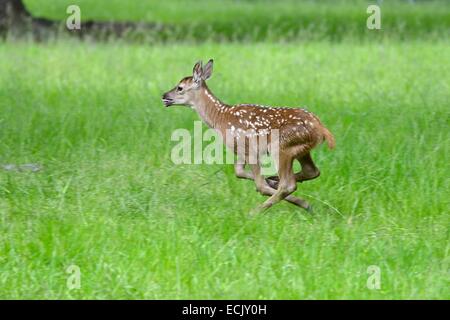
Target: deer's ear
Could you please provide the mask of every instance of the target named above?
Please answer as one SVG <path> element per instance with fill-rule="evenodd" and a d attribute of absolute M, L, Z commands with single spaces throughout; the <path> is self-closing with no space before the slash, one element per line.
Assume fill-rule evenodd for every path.
<path fill-rule="evenodd" d="M 193 71 L 193 80 L 196 82 L 200 82 L 200 81 L 202 77 L 203 72 L 202 65 L 202 61 L 198 61 L 194 66 Z"/>
<path fill-rule="evenodd" d="M 205 80 L 209 79 L 211 77 L 213 69 L 213 59 L 210 59 L 203 69 L 202 79 Z"/>

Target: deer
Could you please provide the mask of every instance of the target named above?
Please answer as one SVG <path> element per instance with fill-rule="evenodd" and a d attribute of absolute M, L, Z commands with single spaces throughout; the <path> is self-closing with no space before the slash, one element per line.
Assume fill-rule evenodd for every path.
<path fill-rule="evenodd" d="M 284 200 L 312 213 L 312 206 L 305 200 L 292 195 L 297 189 L 297 183 L 319 178 L 320 171 L 313 161 L 311 155 L 311 150 L 318 145 L 325 141 L 330 149 L 335 148 L 335 139 L 332 133 L 323 125 L 318 117 L 304 108 L 277 107 L 254 104 L 243 104 L 229 105 L 218 99 L 207 86 L 206 81 L 211 78 L 213 70 L 213 59 L 210 59 L 205 66 L 200 60 L 193 67 L 192 76 L 187 76 L 181 79 L 176 86 L 162 95 L 162 101 L 165 107 L 178 105 L 193 108 L 205 124 L 219 133 L 226 146 L 233 150 L 238 160 L 233 164 L 236 178 L 253 180 L 256 186 L 256 191 L 269 198 L 250 212 L 251 214 L 263 212 L 277 203 Z M 273 156 L 276 150 L 277 176 L 264 177 L 261 172 L 261 156 L 265 154 Z M 268 142 L 264 147 L 259 146 L 255 147 L 250 144 L 251 137 L 266 138 Z M 298 161 L 301 166 L 301 172 L 293 173 L 293 161 Z M 255 161 L 249 161 L 250 151 L 256 152 L 257 156 Z M 243 144 L 244 148 L 237 148 L 239 143 Z M 248 164 L 250 171 L 245 169 Z"/>

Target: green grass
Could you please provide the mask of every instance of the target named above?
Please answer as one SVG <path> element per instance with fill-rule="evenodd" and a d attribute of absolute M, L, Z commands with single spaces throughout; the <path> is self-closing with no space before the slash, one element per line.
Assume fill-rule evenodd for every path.
<path fill-rule="evenodd" d="M 449 110 L 450 50 L 448 42 L 402 42 L 362 44 L 316 42 L 305 44 L 240 44 L 166 45 L 148 46 L 57 41 L 45 44 L 7 42 L 0 45 L 0 163 L 40 163 L 45 167 L 40 173 L 0 171 L 0 298 L 168 298 L 305 299 L 318 298 L 383 299 L 428 298 L 449 299 Z M 296 194 L 309 200 L 316 208 L 313 216 L 286 203 L 279 204 L 263 215 L 250 219 L 246 214 L 266 198 L 256 193 L 253 182 L 235 179 L 231 165 L 175 165 L 170 161 L 171 133 L 178 128 L 192 128 L 197 117 L 193 111 L 185 108 L 163 108 L 159 96 L 191 71 L 195 60 L 215 57 L 215 72 L 209 86 L 219 97 L 228 103 L 251 102 L 278 105 L 308 105 L 335 134 L 338 143 L 335 152 L 320 146 L 312 155 L 323 173 L 319 179 L 301 184 Z M 73 263 L 81 268 L 81 290 L 68 290 L 66 268 Z M 366 289 L 367 269 L 372 264 L 381 268 L 381 290 Z"/>
<path fill-rule="evenodd" d="M 366 11 L 369 4 L 373 4 L 377 1 L 351 0 L 305 1 L 283 0 L 277 1 L 195 0 L 173 0 L 169 1 L 149 0 L 76 0 L 26 0 L 27 6 L 34 15 L 63 21 L 68 15 L 66 11 L 68 5 L 75 4 L 79 5 L 82 19 L 146 21 L 159 24 L 153 31 L 146 30 L 142 37 L 149 41 L 158 41 L 162 39 L 172 41 L 180 40 L 199 41 L 207 40 L 228 41 L 232 40 L 247 41 L 259 41 L 324 40 L 338 40 L 352 38 L 367 40 L 382 38 L 409 39 L 423 38 L 428 39 L 433 38 L 448 37 L 450 30 L 450 5 L 444 1 L 418 1 L 414 3 L 403 1 L 385 1 L 381 6 L 382 29 L 376 32 L 366 29 L 366 21 L 369 15 Z"/>

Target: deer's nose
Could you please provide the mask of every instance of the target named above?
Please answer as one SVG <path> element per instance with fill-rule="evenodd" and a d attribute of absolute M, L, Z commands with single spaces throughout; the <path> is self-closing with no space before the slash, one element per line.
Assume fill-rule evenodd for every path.
<path fill-rule="evenodd" d="M 167 93 L 165 93 L 164 95 L 163 93 L 162 100 L 163 102 L 166 107 L 170 106 L 171 104 L 172 106 L 173 100 L 174 99 L 169 98 Z"/>

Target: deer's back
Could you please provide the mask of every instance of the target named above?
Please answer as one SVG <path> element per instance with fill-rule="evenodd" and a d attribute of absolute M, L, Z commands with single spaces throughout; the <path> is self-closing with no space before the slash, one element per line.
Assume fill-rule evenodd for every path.
<path fill-rule="evenodd" d="M 245 139 L 255 134 L 260 136 L 264 135 L 268 136 L 268 141 L 272 140 L 272 136 L 273 130 L 277 130 L 280 149 L 285 150 L 290 149 L 293 153 L 298 154 L 307 152 L 323 141 L 325 128 L 321 123 L 318 117 L 304 108 L 276 107 L 265 106 L 250 104 L 240 104 L 229 107 L 226 111 L 227 115 L 226 129 L 230 129 L 238 139 Z"/>

